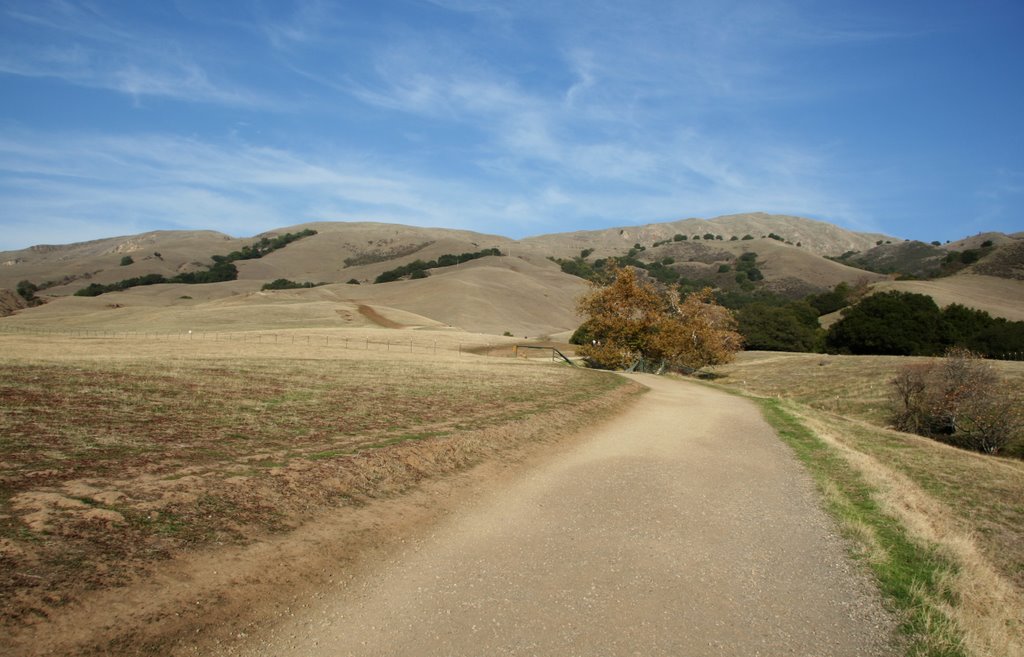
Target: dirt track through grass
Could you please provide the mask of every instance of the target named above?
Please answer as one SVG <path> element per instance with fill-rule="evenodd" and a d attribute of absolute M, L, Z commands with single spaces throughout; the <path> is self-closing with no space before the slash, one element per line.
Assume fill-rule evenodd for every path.
<path fill-rule="evenodd" d="M 316 656 L 321 655 L 643 655 L 648 656 L 889 655 L 893 620 L 884 612 L 870 579 L 850 562 L 805 473 L 750 402 L 695 384 L 644 376 L 637 378 L 654 389 L 619 416 L 583 437 L 573 448 L 478 496 L 477 500 L 428 533 L 411 537 L 408 545 L 349 581 L 339 572 L 337 581 L 292 602 L 279 624 L 255 629 L 249 636 L 231 638 L 210 655 Z"/>

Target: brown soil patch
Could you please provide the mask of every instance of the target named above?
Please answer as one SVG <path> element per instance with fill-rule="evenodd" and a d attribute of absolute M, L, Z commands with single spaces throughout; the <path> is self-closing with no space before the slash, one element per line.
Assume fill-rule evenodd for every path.
<path fill-rule="evenodd" d="M 404 325 L 386 318 L 373 308 L 363 304 L 358 304 L 358 312 L 363 316 L 375 324 L 385 328 L 400 329 L 405 327 Z"/>
<path fill-rule="evenodd" d="M 12 290 L 6 289 L 0 289 L 0 317 L 8 316 L 13 314 L 17 311 L 28 307 L 28 305 L 21 296 Z"/>

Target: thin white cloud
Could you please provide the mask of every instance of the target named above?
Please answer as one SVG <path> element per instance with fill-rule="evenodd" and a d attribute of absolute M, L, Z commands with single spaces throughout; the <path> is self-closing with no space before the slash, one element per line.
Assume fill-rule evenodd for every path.
<path fill-rule="evenodd" d="M 57 78 L 75 85 L 114 91 L 139 99 L 146 96 L 170 98 L 189 102 L 218 104 L 270 109 L 279 105 L 276 101 L 239 85 L 225 76 L 213 81 L 207 67 L 196 58 L 205 50 L 196 43 L 184 43 L 151 27 L 128 27 L 93 5 L 81 5 L 53 0 L 48 2 L 14 5 L 4 10 L 9 24 L 7 36 L 0 45 L 0 72 L 16 76 Z"/>
<path fill-rule="evenodd" d="M 573 224 L 611 225 L 673 218 L 681 212 L 709 215 L 748 210 L 809 211 L 823 206 L 841 211 L 846 205 L 822 190 L 824 185 L 807 184 L 813 162 L 769 152 L 750 154 L 750 166 L 742 169 L 715 157 L 713 144 L 702 145 L 703 156 L 674 161 L 667 152 L 627 154 L 610 147 L 606 153 L 583 149 L 555 162 L 571 162 L 574 157 L 597 169 L 604 161 L 608 170 L 538 182 L 536 173 L 515 162 L 506 171 L 483 182 L 467 183 L 353 154 L 314 158 L 278 149 L 234 144 L 219 144 L 155 135 L 124 137 L 45 135 L 22 132 L 0 138 L 0 213 L 16 225 L 59 226 L 96 224 L 99 230 L 109 226 L 112 216 L 139 228 L 153 222 L 164 227 L 220 230 L 235 235 L 248 235 L 272 228 L 318 219 L 356 219 L 463 228 L 515 236 L 546 231 L 555 221 Z M 627 190 L 604 182 L 614 177 L 613 164 L 629 169 L 635 183 Z M 785 176 L 771 176 L 775 162 L 784 161 Z M 7 242 L 0 249 L 26 245 Z M 657 174 L 676 167 L 671 176 Z M 690 139 L 690 153 L 698 150 Z"/>
<path fill-rule="evenodd" d="M 478 3 L 471 0 L 437 0 L 420 4 L 467 28 L 372 23 L 368 15 L 352 17 L 328 3 L 309 0 L 255 19 L 251 14 L 230 25 L 258 43 L 312 97 L 299 100 L 320 106 L 318 152 L 205 136 L 0 133 L 0 212 L 25 223 L 110 226 L 104 217 L 121 216 L 131 223 L 218 229 L 241 235 L 311 219 L 360 219 L 467 228 L 517 235 L 546 231 L 559 225 L 596 226 L 758 210 L 815 215 L 864 229 L 876 229 L 863 206 L 842 190 L 852 177 L 832 144 L 810 143 L 759 129 L 737 118 L 756 104 L 779 108 L 834 91 L 786 77 L 782 61 L 796 49 L 886 36 L 884 31 L 809 18 L 788 2 L 748 3 L 682 2 L 636 7 L 597 1 L 555 8 L 549 3 Z M 74 37 L 0 45 L 0 70 L 16 75 L 57 77 L 78 85 L 115 90 L 135 98 L 160 97 L 259 109 L 275 106 L 261 91 L 252 91 L 212 50 L 151 28 L 139 33 L 101 12 L 55 1 L 46 5 L 18 4 L 7 18 L 36 31 Z M 408 139 L 363 140 L 361 118 L 372 113 L 373 130 Z M 280 138 L 274 143 L 310 143 L 309 134 Z M 337 111 L 336 131 L 324 118 Z"/>

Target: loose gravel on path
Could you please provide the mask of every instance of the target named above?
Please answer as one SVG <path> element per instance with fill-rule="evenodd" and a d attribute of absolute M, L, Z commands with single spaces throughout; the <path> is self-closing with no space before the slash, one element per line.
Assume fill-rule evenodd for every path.
<path fill-rule="evenodd" d="M 316 600 L 274 627 L 221 647 L 221 655 L 328 656 L 635 656 L 876 656 L 893 654 L 894 625 L 869 577 L 847 555 L 833 522 L 824 514 L 810 478 L 749 402 L 693 383 L 639 375 L 635 378 L 653 389 L 628 410 L 569 449 L 490 490 L 399 551 L 334 589 L 320 592 Z"/>

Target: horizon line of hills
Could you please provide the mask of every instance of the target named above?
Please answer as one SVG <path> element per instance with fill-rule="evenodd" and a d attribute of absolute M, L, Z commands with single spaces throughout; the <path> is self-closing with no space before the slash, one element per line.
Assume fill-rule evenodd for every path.
<path fill-rule="evenodd" d="M 854 232 L 825 222 L 798 217 L 753 213 L 586 231 L 547 234 L 518 240 L 461 230 L 365 222 L 312 222 L 265 232 L 248 239 L 236 239 L 214 231 L 157 231 L 65 245 L 39 245 L 18 251 L 0 252 L 0 288 L 11 290 L 0 303 L 0 314 L 18 313 L 16 321 L 112 322 L 109 306 L 117 306 L 121 322 L 146 307 L 166 310 L 164 321 L 186 309 L 192 320 L 227 303 L 265 304 L 332 299 L 334 303 L 361 303 L 418 317 L 421 324 L 435 323 L 481 333 L 568 336 L 580 324 L 573 302 L 611 260 L 643 269 L 646 276 L 684 292 L 706 286 L 714 288 L 721 302 L 738 310 L 756 303 L 779 307 L 836 291 L 837 286 L 878 291 L 904 290 L 931 296 L 940 307 L 959 304 L 1012 321 L 1024 320 L 1024 234 L 983 233 L 945 244 L 903 240 L 882 234 Z M 18 301 L 36 295 L 49 303 L 29 311 Z M 99 297 L 93 301 L 71 299 L 88 288 Z M 814 315 L 825 327 L 838 318 Z M 316 325 L 337 325 L 324 315 Z"/>

